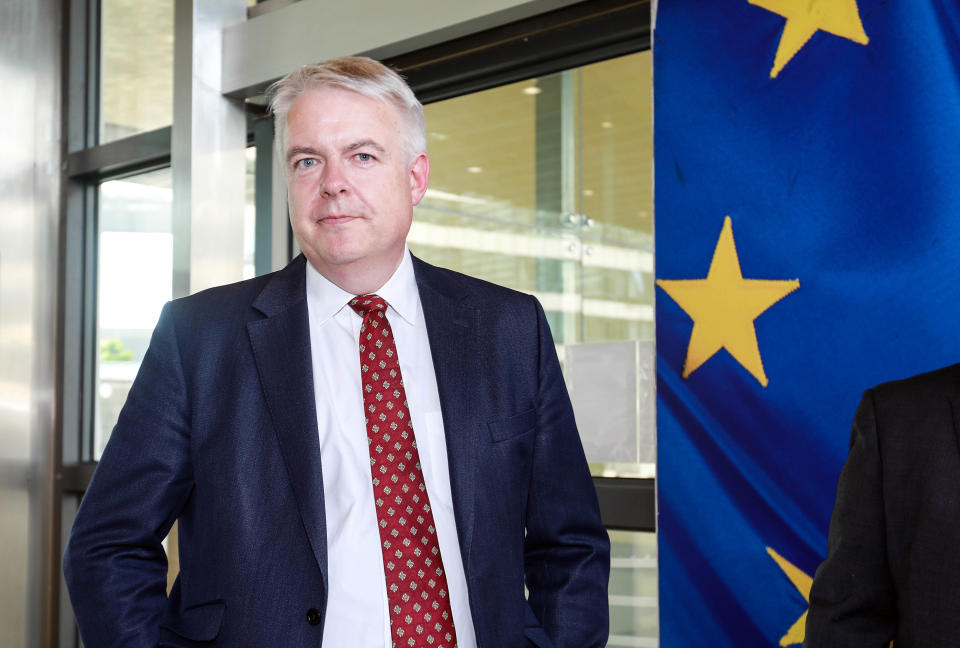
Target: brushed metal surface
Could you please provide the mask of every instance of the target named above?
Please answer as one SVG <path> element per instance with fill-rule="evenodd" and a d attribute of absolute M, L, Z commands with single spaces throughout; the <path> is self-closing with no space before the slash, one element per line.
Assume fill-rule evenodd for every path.
<path fill-rule="evenodd" d="M 0 162 L 0 378 L 0 468 L 5 474 L 0 483 L 0 547 L 4 550 L 0 578 L 0 646 L 42 645 L 49 613 L 47 544 L 52 523 L 52 444 L 54 439 L 58 228 L 60 184 L 60 77 L 59 2 L 52 0 L 12 0 L 0 5 L 0 78 L 5 96 L 5 118 L 0 121 L 0 141 L 4 142 Z"/>

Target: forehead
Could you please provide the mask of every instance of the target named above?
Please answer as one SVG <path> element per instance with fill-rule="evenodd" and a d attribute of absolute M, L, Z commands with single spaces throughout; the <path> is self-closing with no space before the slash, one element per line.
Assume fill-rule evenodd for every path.
<path fill-rule="evenodd" d="M 315 138 L 363 135 L 370 137 L 378 135 L 382 137 L 395 136 L 399 130 L 399 118 L 397 109 L 389 102 L 371 98 L 353 91 L 334 87 L 308 88 L 294 99 L 287 114 L 286 126 L 288 139 L 304 137 Z"/>

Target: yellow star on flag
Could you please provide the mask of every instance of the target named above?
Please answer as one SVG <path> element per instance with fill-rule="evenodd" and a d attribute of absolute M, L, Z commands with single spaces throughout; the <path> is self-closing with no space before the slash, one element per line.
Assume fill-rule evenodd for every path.
<path fill-rule="evenodd" d="M 799 280 L 760 280 L 743 278 L 733 237 L 731 219 L 727 216 L 717 243 L 706 279 L 684 280 L 660 280 L 656 282 L 694 321 L 683 370 L 682 378 L 687 378 L 721 349 L 725 349 L 766 388 L 769 382 L 764 370 L 753 321 L 775 303 L 799 287 Z"/>
<path fill-rule="evenodd" d="M 787 560 L 771 548 L 767 546 L 766 551 L 786 575 L 791 582 L 809 605 L 809 596 L 812 583 L 812 578 Z M 780 640 L 779 644 L 783 647 L 803 643 L 805 636 L 805 625 L 807 614 L 806 609 L 800 617 Z"/>
<path fill-rule="evenodd" d="M 773 67 L 770 73 L 770 78 L 775 78 L 783 68 L 817 31 L 823 31 L 865 45 L 869 42 L 861 20 L 856 0 L 748 0 L 750 4 L 761 7 L 786 18 L 786 22 L 778 46 Z"/>

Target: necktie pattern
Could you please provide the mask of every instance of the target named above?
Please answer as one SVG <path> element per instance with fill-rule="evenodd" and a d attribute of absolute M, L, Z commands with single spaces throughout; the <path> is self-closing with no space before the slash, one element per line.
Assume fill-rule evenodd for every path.
<path fill-rule="evenodd" d="M 372 479 L 390 611 L 392 644 L 394 648 L 456 648 L 456 637 L 450 605 L 447 584 L 428 495 L 426 490 L 392 330 L 385 314 L 386 302 L 378 295 L 361 295 L 350 301 L 350 306 L 363 317 L 359 344 L 361 375 Z"/>

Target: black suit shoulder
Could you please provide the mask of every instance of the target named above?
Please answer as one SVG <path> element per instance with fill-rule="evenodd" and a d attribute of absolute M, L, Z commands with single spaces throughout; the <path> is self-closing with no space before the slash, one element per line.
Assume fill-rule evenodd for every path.
<path fill-rule="evenodd" d="M 805 648 L 834 648 L 838 646 L 886 646 L 894 638 L 898 646 L 946 646 L 960 608 L 956 595 L 943 595 L 960 574 L 960 555 L 955 551 L 960 538 L 960 497 L 954 497 L 960 468 L 955 418 L 960 387 L 960 364 L 900 380 L 884 383 L 866 391 L 854 419 L 850 440 L 850 452 L 841 473 L 829 533 L 827 558 L 818 569 L 810 593 Z"/>
<path fill-rule="evenodd" d="M 869 404 L 874 413 L 880 434 L 895 429 L 914 431 L 921 425 L 929 426 L 934 419 L 946 423 L 952 420 L 952 403 L 960 397 L 960 363 L 903 379 L 881 384 L 867 391 L 864 396 L 864 405 Z"/>
<path fill-rule="evenodd" d="M 871 390 L 877 399 L 901 402 L 910 402 L 918 398 L 922 399 L 933 396 L 952 394 L 960 387 L 960 363 L 934 370 L 903 379 L 882 383 Z"/>

